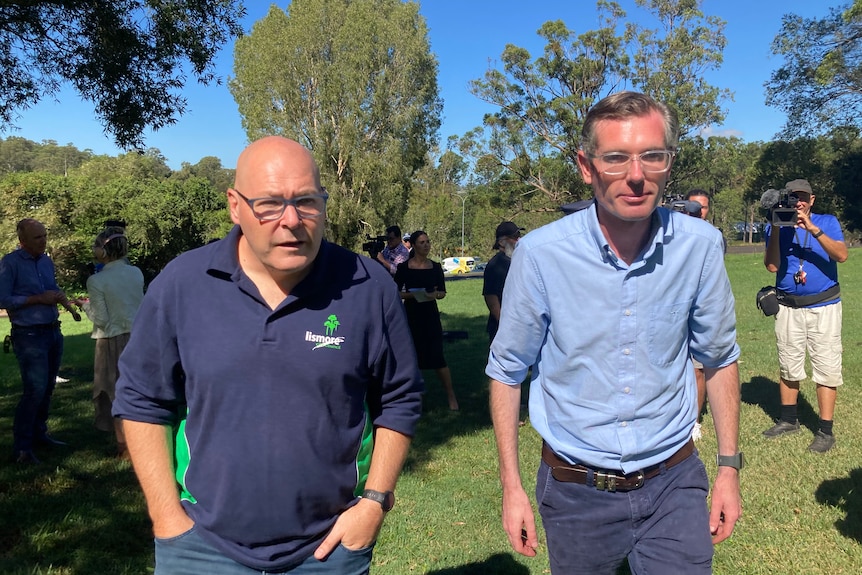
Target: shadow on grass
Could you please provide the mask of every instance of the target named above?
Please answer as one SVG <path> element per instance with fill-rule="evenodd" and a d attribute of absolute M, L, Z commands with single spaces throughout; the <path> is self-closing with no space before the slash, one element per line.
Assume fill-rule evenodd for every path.
<path fill-rule="evenodd" d="M 36 448 L 42 464 L 22 466 L 12 463 L 12 418 L 21 393 L 20 376 L 16 359 L 12 353 L 0 355 L 0 572 L 4 575 L 27 575 L 62 572 L 71 575 L 83 575 L 96 572 L 120 575 L 146 572 L 152 552 L 152 537 L 140 490 L 131 467 L 114 459 L 115 448 L 112 435 L 99 432 L 93 428 L 92 387 L 93 344 L 88 334 L 64 336 L 64 356 L 60 374 L 72 381 L 57 385 L 52 402 L 49 422 L 51 434 L 70 443 L 68 447 Z"/>
<path fill-rule="evenodd" d="M 756 376 L 741 386 L 741 399 L 743 403 L 760 407 L 772 420 L 777 421 L 780 416 L 780 409 L 779 384 L 774 380 L 760 376 Z M 798 398 L 798 419 L 801 425 L 807 428 L 814 434 L 819 428 L 819 416 L 818 412 L 807 399 L 804 392 L 800 391 Z"/>
<path fill-rule="evenodd" d="M 487 575 L 491 574 L 498 575 L 529 575 L 530 571 L 527 567 L 518 563 L 510 554 L 498 553 L 481 562 L 468 564 L 455 567 L 431 571 L 427 575 Z"/>
<path fill-rule="evenodd" d="M 816 500 L 820 503 L 841 508 L 846 514 L 845 519 L 836 521 L 835 525 L 840 534 L 862 543 L 862 469 L 857 468 L 850 471 L 849 477 L 828 480 L 821 483 L 815 493 Z"/>
<path fill-rule="evenodd" d="M 467 338 L 444 341 L 444 354 L 452 374 L 453 384 L 460 408 L 457 412 L 450 411 L 441 385 L 433 369 L 422 373 L 427 387 L 423 402 L 423 415 L 419 422 L 404 470 L 414 470 L 430 458 L 429 453 L 453 437 L 467 434 L 492 426 L 488 406 L 488 387 L 484 369 L 487 362 L 489 342 L 486 331 L 486 317 L 468 317 L 442 313 L 441 318 L 444 331 L 461 331 L 467 333 Z"/>

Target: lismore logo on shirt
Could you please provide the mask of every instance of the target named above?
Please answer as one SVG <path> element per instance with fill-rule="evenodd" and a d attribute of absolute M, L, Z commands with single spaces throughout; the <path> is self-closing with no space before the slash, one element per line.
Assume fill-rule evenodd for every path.
<path fill-rule="evenodd" d="M 305 337 L 305 341 L 315 343 L 312 351 L 324 347 L 338 350 L 345 339 L 343 336 L 333 336 L 340 324 L 339 320 L 335 314 L 330 314 L 324 324 L 325 332 L 323 335 L 319 334 L 315 334 L 311 331 L 306 331 Z"/>

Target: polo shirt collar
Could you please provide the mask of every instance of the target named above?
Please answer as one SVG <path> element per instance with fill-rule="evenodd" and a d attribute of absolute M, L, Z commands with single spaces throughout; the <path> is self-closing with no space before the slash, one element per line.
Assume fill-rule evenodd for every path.
<path fill-rule="evenodd" d="M 337 247 L 324 239 L 314 261 L 310 272 L 292 291 L 291 295 L 297 297 L 308 296 L 320 291 L 320 286 L 334 285 L 338 282 L 337 277 L 343 277 L 343 270 L 341 265 L 333 261 Z M 238 225 L 234 225 L 228 235 L 222 240 L 215 242 L 208 266 L 208 273 L 239 284 L 244 277 L 248 281 L 239 264 L 237 245 L 242 232 Z M 368 270 L 364 267 L 358 264 L 359 257 L 351 279 L 358 283 L 370 277 Z"/>

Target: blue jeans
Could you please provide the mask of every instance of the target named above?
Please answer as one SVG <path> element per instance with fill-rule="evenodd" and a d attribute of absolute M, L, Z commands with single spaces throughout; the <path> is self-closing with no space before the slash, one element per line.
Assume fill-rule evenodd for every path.
<path fill-rule="evenodd" d="M 695 454 L 684 461 L 646 481 L 642 488 L 626 492 L 606 492 L 581 484 L 560 482 L 552 477 L 549 466 L 542 461 L 537 476 L 536 495 L 545 530 L 552 574 L 571 575 L 614 575 L 627 556 L 632 573 L 675 575 L 706 575 L 711 573 L 713 549 L 709 527 L 706 500 L 709 484 L 703 463 Z"/>
<path fill-rule="evenodd" d="M 63 337 L 59 327 L 47 328 L 26 328 L 13 325 L 11 330 L 12 344 L 20 369 L 23 390 L 21 398 L 16 409 L 13 430 L 15 451 L 32 450 L 34 441 L 44 437 L 47 432 L 47 421 L 51 399 L 54 389 L 63 351 Z"/>
<path fill-rule="evenodd" d="M 205 541 L 194 528 L 189 531 L 171 539 L 155 539 L 155 575 L 260 575 L 276 574 L 303 575 L 368 575 L 372 558 L 373 546 L 354 551 L 339 544 L 325 561 L 319 561 L 312 556 L 296 566 L 280 571 L 268 571 L 247 567 L 225 556 Z"/>

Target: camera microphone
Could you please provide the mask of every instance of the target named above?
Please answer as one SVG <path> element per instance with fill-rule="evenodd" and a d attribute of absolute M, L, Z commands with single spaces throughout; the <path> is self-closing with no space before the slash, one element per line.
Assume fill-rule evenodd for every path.
<path fill-rule="evenodd" d="M 761 206 L 765 209 L 769 210 L 779 201 L 780 193 L 777 189 L 769 189 L 763 193 L 761 197 Z"/>

